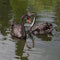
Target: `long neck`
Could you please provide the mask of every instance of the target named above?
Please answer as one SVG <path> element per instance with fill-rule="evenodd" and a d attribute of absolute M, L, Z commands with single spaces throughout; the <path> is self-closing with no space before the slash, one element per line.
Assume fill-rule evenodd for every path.
<path fill-rule="evenodd" d="M 23 38 L 25 36 L 25 32 L 24 21 L 23 20 L 25 19 L 21 18 L 21 33 Z"/>
<path fill-rule="evenodd" d="M 30 27 L 30 32 L 31 32 L 35 22 L 36 18 L 34 16 L 34 19 Z"/>
<path fill-rule="evenodd" d="M 34 25 L 35 21 L 35 16 L 34 19 L 32 23 L 31 22 L 31 27 Z"/>

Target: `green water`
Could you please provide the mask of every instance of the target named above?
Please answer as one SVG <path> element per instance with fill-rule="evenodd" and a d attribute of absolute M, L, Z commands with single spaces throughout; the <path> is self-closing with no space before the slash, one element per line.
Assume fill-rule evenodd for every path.
<path fill-rule="evenodd" d="M 0 0 L 0 60 L 60 60 L 60 20 L 59 22 L 60 18 L 60 1 L 58 0 Z M 22 15 L 27 13 L 27 9 L 30 11 L 35 12 L 37 13 L 36 22 L 36 24 L 38 24 L 42 22 L 46 22 L 47 21 L 52 23 L 54 27 L 54 29 L 52 33 L 52 35 L 43 35 L 35 36 L 33 35 L 29 37 L 25 40 L 21 40 L 14 38 L 10 35 L 10 26 L 13 20 L 17 22 L 18 23 L 20 23 L 20 19 Z"/>

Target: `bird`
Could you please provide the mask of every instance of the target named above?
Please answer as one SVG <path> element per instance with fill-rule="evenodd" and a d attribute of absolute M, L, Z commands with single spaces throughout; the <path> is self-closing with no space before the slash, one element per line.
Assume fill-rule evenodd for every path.
<path fill-rule="evenodd" d="M 26 38 L 26 34 L 25 27 L 27 26 L 32 27 L 35 21 L 35 17 L 33 17 L 33 19 L 31 20 L 33 20 L 31 24 L 30 25 L 31 18 L 30 20 L 30 16 L 33 16 L 31 15 L 33 14 L 29 15 L 26 14 L 22 16 L 20 20 L 20 24 L 15 23 L 17 22 L 13 22 L 12 26 L 11 24 L 11 35 L 17 38 L 21 39 L 22 38 Z M 24 21 L 25 17 L 28 17 L 29 19 L 28 24 L 25 24 Z M 28 20 L 27 18 L 26 20 Z"/>
<path fill-rule="evenodd" d="M 50 23 L 46 22 L 47 23 L 38 24 L 40 25 L 35 25 L 35 28 L 34 25 L 31 29 L 30 27 L 30 33 L 34 34 L 35 35 L 41 34 L 52 33 L 53 27 L 54 26 Z"/>

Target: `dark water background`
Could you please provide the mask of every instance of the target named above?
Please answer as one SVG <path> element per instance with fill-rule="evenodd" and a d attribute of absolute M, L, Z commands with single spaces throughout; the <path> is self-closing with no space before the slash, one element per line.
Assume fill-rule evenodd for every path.
<path fill-rule="evenodd" d="M 36 0 L 38 1 L 34 0 L 0 0 L 0 60 L 60 60 L 60 1 L 58 0 Z M 10 32 L 10 24 L 11 24 L 13 20 L 17 22 L 18 24 L 20 21 L 20 17 L 28 11 L 26 10 L 29 10 L 33 12 L 36 12 L 37 13 L 36 24 L 43 22 L 47 22 L 45 21 L 51 22 L 54 26 L 54 31 L 51 33 L 54 35 L 44 35 L 36 36 L 32 35 L 33 38 L 29 37 L 25 40 L 19 40 L 11 37 Z"/>

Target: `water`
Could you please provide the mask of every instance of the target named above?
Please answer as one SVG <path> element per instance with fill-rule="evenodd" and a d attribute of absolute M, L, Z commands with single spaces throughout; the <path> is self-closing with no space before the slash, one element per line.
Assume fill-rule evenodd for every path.
<path fill-rule="evenodd" d="M 3 1 L 1 0 L 0 3 L 1 1 L 0 6 L 0 60 L 60 60 L 60 20 L 59 22 L 60 18 L 60 2 L 59 2 L 55 0 L 53 0 L 53 2 L 51 5 L 51 1 L 50 4 L 46 3 L 50 1 L 47 1 L 44 5 L 44 2 L 43 1 L 39 1 L 41 2 L 39 3 L 38 4 L 39 0 L 35 1 L 36 0 L 31 0 L 27 1 L 23 0 L 23 1 L 20 2 L 21 4 L 18 8 L 17 6 L 19 6 L 15 3 L 13 3 L 17 5 L 16 7 L 15 6 L 14 4 L 12 7 L 12 4 L 14 0 L 11 1 L 11 5 L 9 0 L 4 1 L 4 0 Z M 10 33 L 10 25 L 14 19 L 16 22 L 19 22 L 20 16 L 25 13 L 26 13 L 26 8 L 29 6 L 31 6 L 32 11 L 37 12 L 37 15 L 36 24 L 38 24 L 42 22 L 46 22 L 47 21 L 52 23 L 54 27 L 54 29 L 52 33 L 54 35 L 48 35 L 50 34 L 46 35 L 41 35 L 37 36 L 31 35 L 33 36 L 27 36 L 29 37 L 25 40 L 20 40 L 12 37 Z M 22 7 L 22 8 L 20 11 L 18 11 L 19 7 L 21 8 L 21 5 Z M 23 4 L 22 5 L 23 2 L 24 1 L 26 2 L 24 3 L 25 5 L 23 6 L 22 6 Z M 17 14 L 16 10 L 17 11 L 19 12 Z M 23 10 L 22 10 L 23 8 L 24 9 L 24 13 Z M 18 0 L 17 0 L 17 4 L 18 2 Z M 39 6 L 38 7 L 38 8 L 35 7 Z M 16 8 L 14 10 L 14 7 Z M 28 5 L 27 3 L 28 1 Z M 48 4 L 48 8 L 47 6 Z M 41 4 L 41 7 L 40 5 Z M 13 12 L 14 11 L 14 14 Z"/>

